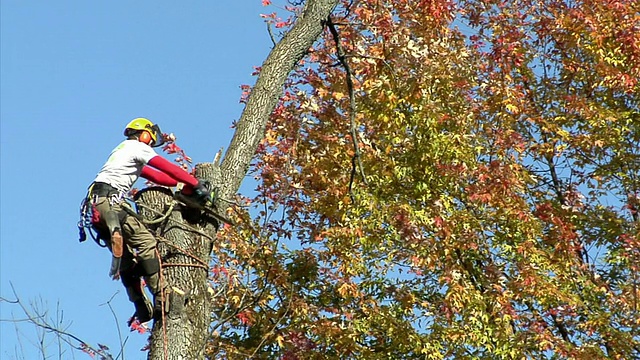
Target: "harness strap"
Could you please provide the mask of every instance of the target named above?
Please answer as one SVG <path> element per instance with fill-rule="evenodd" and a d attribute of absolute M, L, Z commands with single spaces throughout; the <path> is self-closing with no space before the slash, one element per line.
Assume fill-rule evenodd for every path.
<path fill-rule="evenodd" d="M 82 242 L 86 240 L 86 232 L 88 231 L 92 238 L 100 247 L 107 247 L 106 241 L 110 239 L 105 239 L 103 235 L 92 225 L 99 220 L 100 215 L 95 208 L 94 204 L 99 197 L 106 197 L 110 198 L 110 203 L 113 204 L 120 201 L 124 195 L 114 187 L 106 183 L 98 182 L 93 182 L 88 189 L 87 196 L 82 200 L 80 211 L 81 218 L 78 223 L 79 233 L 79 241 Z M 127 214 L 123 211 L 116 215 L 109 217 L 108 222 L 111 226 L 109 230 L 112 231 L 111 227 L 119 227 L 119 223 L 123 221 Z M 112 215 L 110 214 L 102 214 L 105 215 Z"/>
<path fill-rule="evenodd" d="M 90 196 L 107 197 L 120 193 L 121 192 L 114 187 L 106 183 L 98 182 L 96 182 L 91 185 L 89 192 Z"/>

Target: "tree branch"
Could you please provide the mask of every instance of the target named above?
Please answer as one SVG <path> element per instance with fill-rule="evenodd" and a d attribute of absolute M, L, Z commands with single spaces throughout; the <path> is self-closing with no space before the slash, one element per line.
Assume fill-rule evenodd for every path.
<path fill-rule="evenodd" d="M 98 355 L 100 360 L 114 360 L 107 347 L 102 345 L 97 348 L 93 347 L 78 337 L 70 333 L 47 322 L 46 313 L 41 314 L 35 309 L 30 311 L 20 299 L 12 283 L 11 285 L 11 289 L 16 300 L 9 300 L 4 298 L 0 298 L 0 302 L 6 302 L 19 305 L 26 318 L 17 320 L 13 319 L 0 319 L 0 322 L 28 322 L 43 330 L 57 335 L 59 340 L 63 341 L 73 348 L 93 356 Z M 40 345 L 44 357 L 44 338 L 42 338 Z"/>
<path fill-rule="evenodd" d="M 329 29 L 336 45 L 336 50 L 339 62 L 344 67 L 346 76 L 346 82 L 349 94 L 350 108 L 350 129 L 354 151 L 354 154 L 352 158 L 352 168 L 349 185 L 349 191 L 353 201 L 353 195 L 352 190 L 356 172 L 359 170 L 364 183 L 367 184 L 366 176 L 362 164 L 358 142 L 355 117 L 356 115 L 356 103 L 353 82 L 353 74 L 346 57 L 344 50 L 340 41 L 339 35 L 334 23 L 332 21 L 331 17 L 329 17 L 327 23 Z"/>

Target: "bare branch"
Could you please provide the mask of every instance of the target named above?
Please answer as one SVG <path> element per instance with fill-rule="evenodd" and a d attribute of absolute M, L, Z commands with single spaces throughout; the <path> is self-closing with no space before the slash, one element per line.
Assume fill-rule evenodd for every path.
<path fill-rule="evenodd" d="M 77 336 L 74 335 L 63 328 L 60 328 L 58 324 L 53 325 L 47 319 L 46 312 L 42 313 L 36 307 L 32 305 L 30 309 L 21 301 L 12 283 L 11 285 L 13 294 L 16 300 L 10 301 L 3 298 L 1 300 L 18 305 L 24 314 L 25 318 L 20 320 L 0 319 L 0 321 L 7 322 L 29 322 L 38 328 L 43 330 L 43 333 L 39 334 L 39 347 L 44 359 L 46 358 L 45 351 L 46 347 L 45 340 L 45 334 L 50 333 L 55 334 L 59 339 L 75 349 L 93 355 L 99 355 L 101 360 L 114 360 L 106 347 L 101 346 L 97 349 Z"/>
<path fill-rule="evenodd" d="M 120 351 L 118 355 L 117 354 L 116 359 L 120 358 L 120 356 L 122 356 L 122 360 L 125 360 L 124 352 L 123 351 L 125 347 L 128 337 L 123 340 L 122 334 L 119 326 L 116 326 L 116 328 L 118 335 L 120 346 Z M 119 321 L 117 316 L 111 304 L 111 302 L 115 296 L 120 292 L 118 290 L 117 292 L 113 294 L 111 298 L 105 303 L 100 305 L 101 306 L 107 305 L 113 316 L 115 324 L 119 324 Z"/>

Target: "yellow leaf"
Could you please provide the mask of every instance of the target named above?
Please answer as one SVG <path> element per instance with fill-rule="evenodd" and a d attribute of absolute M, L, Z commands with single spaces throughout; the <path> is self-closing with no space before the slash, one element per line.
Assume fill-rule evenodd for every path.
<path fill-rule="evenodd" d="M 347 283 L 343 283 L 343 284 L 339 286 L 337 290 L 340 295 L 344 298 L 347 298 L 351 296 L 355 292 L 354 285 L 352 284 Z"/>

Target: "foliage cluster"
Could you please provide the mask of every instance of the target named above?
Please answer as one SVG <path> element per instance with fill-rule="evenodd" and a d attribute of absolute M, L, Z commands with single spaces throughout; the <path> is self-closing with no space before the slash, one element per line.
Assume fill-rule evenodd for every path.
<path fill-rule="evenodd" d="M 640 249 L 638 210 L 640 195 L 640 4 L 632 0 L 459 0 L 346 0 L 331 18 L 330 28 L 291 76 L 269 124 L 252 168 L 259 196 L 245 200 L 255 209 L 251 214 L 237 208 L 232 212 L 240 226 L 225 228 L 213 250 L 217 260 L 211 283 L 217 299 L 209 354 L 231 358 L 338 359 L 604 358 L 627 359 L 640 357 L 639 279 Z"/>

